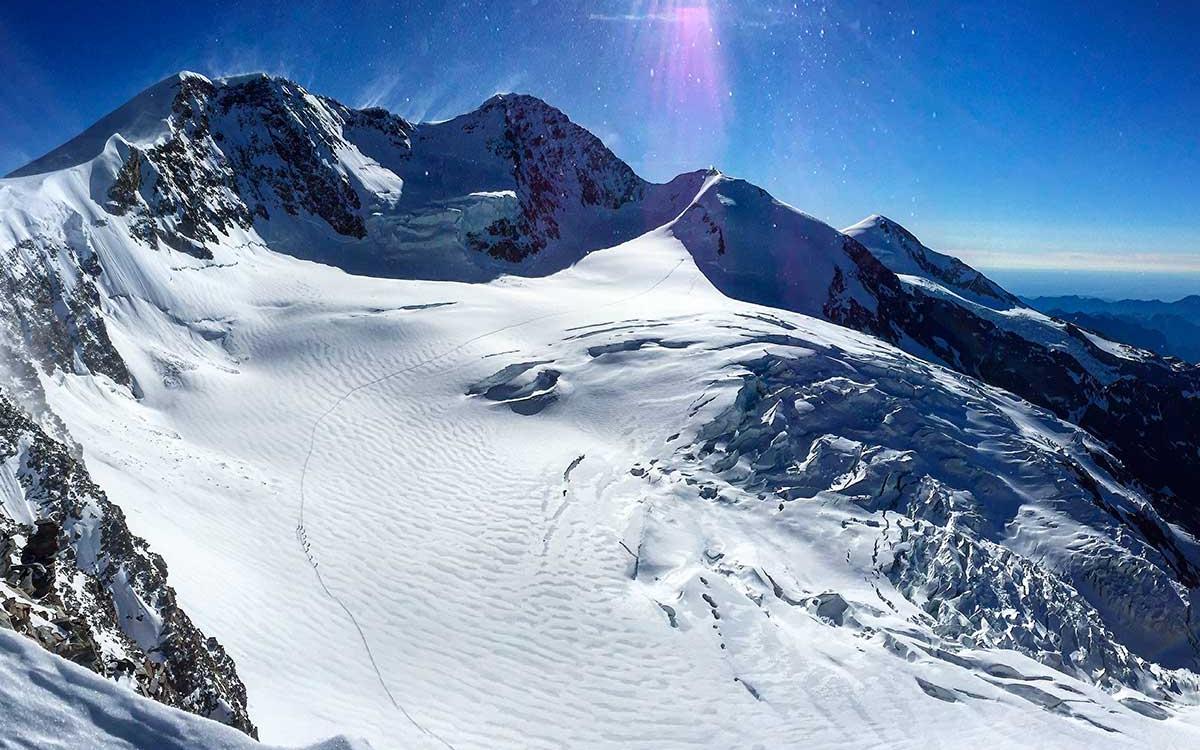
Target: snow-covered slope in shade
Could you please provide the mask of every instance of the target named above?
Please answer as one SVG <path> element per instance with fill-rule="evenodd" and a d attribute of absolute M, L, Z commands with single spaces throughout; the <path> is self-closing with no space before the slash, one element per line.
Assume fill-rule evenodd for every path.
<path fill-rule="evenodd" d="M 50 655 L 16 634 L 0 629 L 0 706 L 3 710 L 0 745 L 15 750 L 199 750 L 269 750 L 277 746 L 257 743 L 241 732 L 150 701 L 75 665 Z M 308 750 L 371 750 L 365 741 L 336 738 L 310 745 Z"/>
<path fill-rule="evenodd" d="M 877 290 L 864 287 L 862 262 L 871 258 L 854 258 L 856 247 L 830 226 L 772 198 L 767 192 L 745 181 L 711 173 L 694 201 L 671 226 L 671 233 L 687 247 L 699 268 L 724 294 L 735 298 L 846 322 L 853 320 L 871 329 L 879 324 Z"/>

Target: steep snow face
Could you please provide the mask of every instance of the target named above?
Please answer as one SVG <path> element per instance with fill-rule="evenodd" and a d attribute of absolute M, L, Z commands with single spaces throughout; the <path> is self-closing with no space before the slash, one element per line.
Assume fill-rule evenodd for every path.
<path fill-rule="evenodd" d="M 162 705 L 139 696 L 88 671 L 44 652 L 24 639 L 0 628 L 0 705 L 4 705 L 4 746 L 32 750 L 77 750 L 81 748 L 111 750 L 269 750 L 272 746 L 260 744 L 238 731 Z M 335 738 L 312 745 L 309 750 L 371 750 L 366 741 Z"/>
<path fill-rule="evenodd" d="M 877 286 L 869 289 L 864 283 L 872 259 L 845 236 L 824 223 L 772 198 L 767 192 L 747 182 L 713 174 L 697 197 L 671 227 L 672 233 L 687 247 L 701 270 L 723 293 L 738 299 L 788 309 L 872 329 L 881 325 Z"/>
<path fill-rule="evenodd" d="M 203 78 L 192 73 L 182 72 L 169 77 L 149 88 L 94 124 L 83 133 L 35 161 L 10 173 L 7 177 L 20 177 L 43 174 L 79 166 L 100 156 L 109 148 L 110 142 L 118 134 L 127 143 L 149 147 L 168 136 L 170 130 L 168 122 L 179 86 L 189 80 Z"/>

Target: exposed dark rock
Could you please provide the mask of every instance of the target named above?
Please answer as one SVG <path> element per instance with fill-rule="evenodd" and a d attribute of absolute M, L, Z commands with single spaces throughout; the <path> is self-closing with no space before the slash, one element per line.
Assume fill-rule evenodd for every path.
<path fill-rule="evenodd" d="M 108 191 L 108 209 L 118 215 L 123 215 L 139 203 L 139 192 L 142 183 L 141 166 L 143 161 L 141 151 L 135 147 L 131 147 L 129 156 L 120 169 L 113 184 Z"/>
<path fill-rule="evenodd" d="M 24 241 L 2 253 L 5 271 L 0 277 L 0 346 L 7 342 L 10 357 L 35 362 L 48 372 L 56 368 L 75 373 L 81 366 L 89 372 L 108 376 L 117 383 L 132 387 L 132 379 L 123 361 L 112 344 L 101 312 L 96 280 L 101 271 L 98 259 L 91 250 L 38 237 Z"/>
<path fill-rule="evenodd" d="M 469 117 L 463 128 L 469 132 L 493 116 L 501 119 L 502 138 L 490 146 L 495 154 L 511 162 L 521 216 L 515 224 L 504 219 L 488 227 L 486 235 L 472 237 L 472 245 L 500 259 L 517 262 L 544 249 L 550 241 L 559 239 L 562 214 L 573 205 L 614 210 L 643 196 L 646 183 L 591 133 L 570 121 L 562 112 L 534 97 L 523 95 L 501 95 L 491 99 Z"/>

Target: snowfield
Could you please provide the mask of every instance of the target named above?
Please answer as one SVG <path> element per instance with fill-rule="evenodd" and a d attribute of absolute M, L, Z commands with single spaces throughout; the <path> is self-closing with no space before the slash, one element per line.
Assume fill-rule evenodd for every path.
<path fill-rule="evenodd" d="M 172 273 L 202 275 L 213 296 L 182 301 L 175 315 L 221 327 L 220 339 L 162 325 L 160 309 L 139 299 L 117 302 L 112 334 L 145 392 L 140 402 L 92 378 L 61 377 L 49 387 L 51 403 L 83 445 L 97 480 L 122 502 L 134 527 L 168 555 L 181 600 L 206 632 L 220 634 L 250 691 L 250 710 L 266 741 L 293 745 L 350 730 L 379 747 L 495 747 L 961 746 L 966 741 L 1025 747 L 1031 730 L 1056 745 L 1187 746 L 1199 738 L 1190 709 L 1155 720 L 1098 689 L 1007 651 L 940 652 L 946 647 L 877 568 L 873 554 L 887 517 L 855 506 L 841 466 L 814 471 L 812 499 L 766 502 L 680 453 L 733 404 L 748 363 L 767 355 L 798 360 L 834 356 L 852 379 L 856 363 L 938 377 L 964 400 L 979 389 L 863 335 L 809 318 L 730 301 L 716 292 L 669 233 L 655 232 L 546 279 L 503 278 L 486 285 L 368 279 L 261 251 L 237 251 L 236 266 Z M 1037 519 L 1010 529 L 1030 554 L 1053 533 L 1084 540 L 1089 529 Z M 1037 415 L 1013 443 L 1069 439 L 1070 429 Z M 990 454 L 987 444 L 968 456 L 1017 473 L 1021 459 Z M 1010 516 L 1059 516 L 1053 503 L 1030 504 Z M 810 597 L 837 596 L 829 617 Z M 182 359 L 164 369 L 165 351 Z M 899 436 L 918 450 L 920 435 Z"/>
<path fill-rule="evenodd" d="M 200 245 L 135 238 L 141 218 L 101 206 L 135 139 L 90 133 L 39 169 L 0 182 L 0 247 L 64 247 L 55 293 L 97 310 L 129 379 L 81 343 L 22 387 L 25 406 L 78 445 L 92 477 L 168 564 L 180 606 L 230 653 L 248 690 L 250 715 L 267 745 L 302 746 L 345 735 L 377 748 L 722 748 L 1195 747 L 1200 744 L 1200 684 L 1188 573 L 1200 560 L 1196 539 L 1161 517 L 1096 438 L 1022 399 L 846 326 L 725 296 L 791 259 L 775 293 L 818 315 L 831 280 L 855 315 L 868 292 L 849 272 L 844 236 L 742 182 L 702 172 L 663 186 L 627 185 L 624 170 L 609 168 L 605 178 L 653 205 L 618 204 L 617 242 L 549 241 L 540 275 L 510 275 L 467 252 L 477 222 L 512 215 L 519 199 L 493 164 L 473 186 L 455 183 L 454 158 L 392 156 L 371 139 L 330 147 L 331 163 L 359 191 L 369 240 L 331 244 L 319 217 L 280 211 Z M 134 747 L 245 747 L 241 734 L 147 702 L 0 633 L 0 697 L 16 703 L 0 746 L 37 746 L 50 727 L 65 727 L 61 746 Z M 903 261 L 904 284 L 937 290 L 1014 328 L 1055 325 L 1007 311 L 1005 293 L 950 258 Z M 430 279 L 443 259 L 463 281 L 357 276 L 316 261 L 388 247 L 376 229 L 399 243 L 388 269 Z M 599 223 L 591 212 L 538 215 L 550 239 Z M 411 163 L 450 171 L 414 188 L 419 206 L 397 215 Z M 804 255 L 757 219 L 761 205 L 774 222 L 812 233 Z M 312 97 L 321 125 L 349 133 L 351 115 Z M 472 151 L 440 130 L 413 135 L 459 156 Z M 137 106 L 133 116 L 141 146 L 166 142 Z M 317 748 L 359 747 L 339 738 Z"/>

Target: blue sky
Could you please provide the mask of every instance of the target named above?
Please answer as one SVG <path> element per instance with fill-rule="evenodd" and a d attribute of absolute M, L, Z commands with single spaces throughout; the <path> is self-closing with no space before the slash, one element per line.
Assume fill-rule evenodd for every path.
<path fill-rule="evenodd" d="M 258 70 L 281 74 L 351 105 L 381 105 L 414 119 L 440 119 L 470 109 L 494 92 L 516 90 L 543 97 L 595 132 L 643 175 L 657 180 L 710 164 L 764 186 L 779 198 L 841 227 L 875 211 L 893 216 L 931 244 L 988 268 L 1068 267 L 1200 272 L 1200 43 L 1200 3 L 973 3 L 913 2 L 900 11 L 883 2 L 805 3 L 740 0 L 525 0 L 439 3 L 411 0 L 399 3 L 143 3 L 3 3 L 0 14 L 0 174 L 63 142 L 147 86 L 181 68 L 213 76 Z"/>

